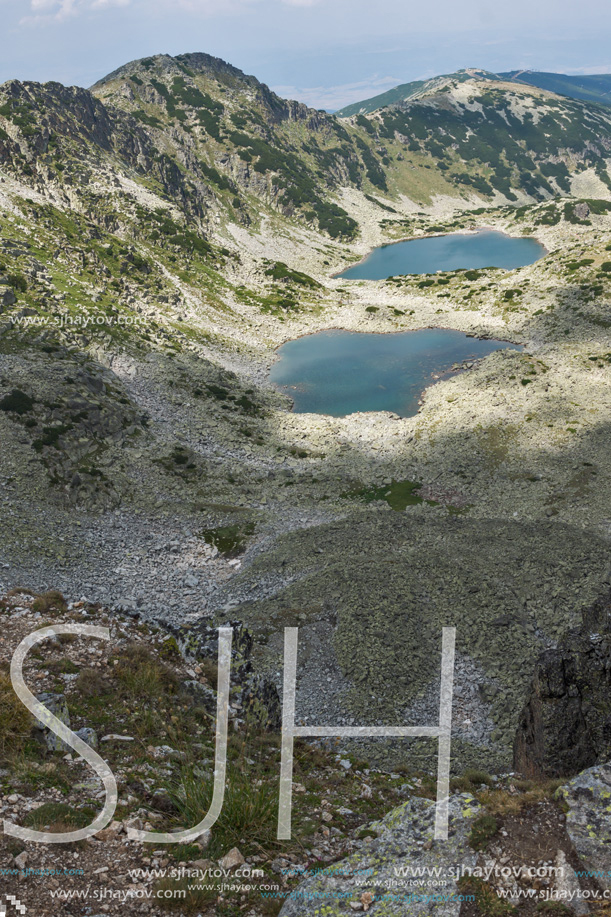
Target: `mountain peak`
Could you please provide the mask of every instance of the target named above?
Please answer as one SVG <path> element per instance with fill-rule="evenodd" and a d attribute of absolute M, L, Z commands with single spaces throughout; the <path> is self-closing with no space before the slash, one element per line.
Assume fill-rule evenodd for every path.
<path fill-rule="evenodd" d="M 528 86 L 550 92 L 560 96 L 611 105 L 611 74 L 577 76 L 540 72 L 532 70 L 515 70 L 498 74 L 476 67 L 468 67 L 449 74 L 402 84 L 381 94 L 347 106 L 335 113 L 341 118 L 367 114 L 389 106 L 412 100 L 441 89 L 452 82 L 466 82 L 470 80 L 511 83 L 516 83 L 524 88 Z"/>
<path fill-rule="evenodd" d="M 99 80 L 91 87 L 92 91 L 100 89 L 110 83 L 131 78 L 142 73 L 181 73 L 189 75 L 206 74 L 221 80 L 231 79 L 259 85 L 259 81 L 255 77 L 246 75 L 242 71 L 220 58 L 201 52 L 192 52 L 174 56 L 162 53 L 144 58 L 136 59 L 123 65 Z"/>

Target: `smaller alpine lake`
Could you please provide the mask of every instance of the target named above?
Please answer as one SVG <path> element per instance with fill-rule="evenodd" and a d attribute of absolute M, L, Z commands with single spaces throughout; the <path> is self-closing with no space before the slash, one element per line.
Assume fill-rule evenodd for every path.
<path fill-rule="evenodd" d="M 532 237 L 512 237 L 498 231 L 483 230 L 470 233 L 458 233 L 414 239 L 382 246 L 376 249 L 365 259 L 336 276 L 343 279 L 359 280 L 382 280 L 392 276 L 411 274 L 425 274 L 463 269 L 479 269 L 490 267 L 514 269 L 535 263 L 547 254 L 545 247 Z"/>
<path fill-rule="evenodd" d="M 523 350 L 520 346 L 500 341 L 474 338 L 455 330 L 433 328 L 384 334 L 364 333 L 335 330 L 308 335 L 286 343 L 277 350 L 278 360 L 270 370 L 270 380 L 293 399 L 295 413 L 314 413 L 340 417 L 359 412 L 389 411 L 406 418 L 417 414 L 421 393 L 441 376 L 451 374 L 456 365 L 475 360 L 501 349 Z"/>

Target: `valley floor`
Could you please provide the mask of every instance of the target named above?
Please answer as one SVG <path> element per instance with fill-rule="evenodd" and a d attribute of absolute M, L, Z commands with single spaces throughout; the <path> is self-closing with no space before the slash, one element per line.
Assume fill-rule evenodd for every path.
<path fill-rule="evenodd" d="M 0 585 L 59 589 L 68 595 L 170 622 L 244 620 L 253 630 L 260 665 L 280 682 L 281 626 L 294 619 L 302 622 L 305 648 L 319 647 L 320 661 L 304 680 L 304 715 L 316 715 L 316 682 L 325 677 L 341 723 L 369 708 L 376 721 L 397 714 L 422 720 L 434 707 L 435 688 L 426 661 L 437 649 L 442 623 L 458 623 L 465 699 L 462 760 L 470 762 L 482 753 L 491 767 L 510 766 L 516 720 L 528 688 L 531 660 L 557 640 L 608 582 L 611 527 L 610 408 L 609 215 L 585 212 L 573 221 L 549 215 L 555 204 L 450 213 L 450 201 L 441 201 L 423 218 L 405 201 L 402 217 L 381 223 L 361 194 L 347 191 L 344 204 L 363 224 L 362 242 L 351 248 L 317 241 L 311 232 L 265 224 L 250 234 L 231 224 L 222 231 L 240 247 L 242 278 L 251 284 L 246 294 L 234 278 L 222 304 L 208 305 L 205 292 L 163 267 L 192 338 L 168 324 L 181 350 L 110 349 L 91 341 L 88 355 L 62 343 L 52 352 L 4 327 L 0 372 L 10 386 L 34 394 L 32 426 L 7 412 L 0 414 L 3 439 L 2 506 L 9 524 L 2 542 Z M 431 380 L 417 417 L 403 419 L 391 414 L 355 414 L 341 419 L 295 413 L 265 379 L 278 345 L 301 334 L 334 327 L 383 333 L 436 326 L 522 343 L 524 352 L 497 352 L 448 380 Z M 334 271 L 378 242 L 406 235 L 405 219 L 412 234 L 489 227 L 537 237 L 550 252 L 541 262 L 515 271 L 485 270 L 372 282 L 331 279 Z M 255 261 L 262 253 L 314 278 L 321 290 L 303 290 L 298 311 L 269 313 L 256 306 L 262 288 Z M 66 445 L 37 446 L 41 423 L 66 428 Z M 374 674 L 391 646 L 391 663 L 381 681 Z M 352 580 L 356 591 L 339 595 L 333 584 Z M 421 603 L 428 604 L 426 635 L 419 625 Z M 406 680 L 407 653 L 416 654 L 411 681 Z M 95 420 L 74 420 L 78 410 Z M 515 648 L 507 659 L 507 638 Z"/>

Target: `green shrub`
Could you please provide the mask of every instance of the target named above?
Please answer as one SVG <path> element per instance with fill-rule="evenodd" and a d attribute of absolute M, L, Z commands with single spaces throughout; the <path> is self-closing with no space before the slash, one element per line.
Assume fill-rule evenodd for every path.
<path fill-rule="evenodd" d="M 482 879 L 471 876 L 466 876 L 459 879 L 457 885 L 459 890 L 462 895 L 472 895 L 475 900 L 479 913 L 488 917 L 507 917 L 512 914 L 516 913 L 516 909 L 507 900 L 500 898 L 496 891 Z"/>
<path fill-rule="evenodd" d="M 95 817 L 96 811 L 92 808 L 76 809 L 65 803 L 48 802 L 27 813 L 24 819 L 24 825 L 39 830 L 45 830 L 58 833 L 71 831 L 85 827 L 91 823 Z"/>
<path fill-rule="evenodd" d="M 34 601 L 32 607 L 33 611 L 40 614 L 47 615 L 51 613 L 59 614 L 67 612 L 67 604 L 63 595 L 58 590 L 50 590 L 38 596 Z"/>
<path fill-rule="evenodd" d="M 35 402 L 33 398 L 22 391 L 18 389 L 13 389 L 10 394 L 4 396 L 0 401 L 0 410 L 13 413 L 20 415 L 26 414 L 32 410 Z"/>
<path fill-rule="evenodd" d="M 11 286 L 18 291 L 23 293 L 27 291 L 28 285 L 27 281 L 24 275 L 20 273 L 14 273 L 9 275 L 8 273 L 7 278 Z"/>
<path fill-rule="evenodd" d="M 234 184 L 227 176 L 223 175 L 215 168 L 208 165 L 201 160 L 199 164 L 201 170 L 206 177 L 221 190 L 228 190 L 234 193 L 236 192 L 236 188 Z"/>
<path fill-rule="evenodd" d="M 99 669 L 91 668 L 88 667 L 81 670 L 75 682 L 75 688 L 79 693 L 85 697 L 96 697 L 107 694 L 112 690 L 110 682 L 104 676 Z"/>
<path fill-rule="evenodd" d="M 149 126 L 154 127 L 158 127 L 162 126 L 162 122 L 155 116 L 149 114 L 142 110 L 137 110 L 133 112 L 135 118 L 139 121 Z"/>
<path fill-rule="evenodd" d="M 404 481 L 394 481 L 389 485 L 383 485 L 373 488 L 360 488 L 346 493 L 341 496 L 360 499 L 367 503 L 380 500 L 385 500 L 394 511 L 403 512 L 408 506 L 421 504 L 424 500 L 416 493 L 422 486 L 420 482 L 406 480 Z"/>
<path fill-rule="evenodd" d="M 320 284 L 311 277 L 303 272 L 295 270 L 289 269 L 285 263 L 281 262 L 277 262 L 265 271 L 266 276 L 272 277 L 276 281 L 287 280 L 290 282 L 312 288 L 319 288 Z"/>
<path fill-rule="evenodd" d="M 262 414 L 259 405 L 247 395 L 244 394 L 235 399 L 236 406 L 240 408 L 243 413 L 253 416 Z"/>
<path fill-rule="evenodd" d="M 135 642 L 128 645 L 121 653 L 118 660 L 118 664 L 114 667 L 114 674 L 129 697 L 152 701 L 163 693 L 174 693 L 178 685 L 178 679 L 174 671 L 153 655 L 149 649 L 141 644 Z"/>
<path fill-rule="evenodd" d="M 167 910 L 179 910 L 181 915 L 185 914 L 194 917 L 203 913 L 211 913 L 210 909 L 216 902 L 222 890 L 219 880 L 208 877 L 205 883 L 195 881 L 191 878 L 174 878 L 169 876 L 157 881 L 154 887 L 159 899 L 159 905 Z M 190 861 L 198 857 L 190 856 Z"/>
<path fill-rule="evenodd" d="M 475 768 L 466 768 L 464 771 L 462 776 L 467 780 L 475 787 L 483 785 L 490 787 L 494 784 L 492 777 L 485 771 Z"/>
<path fill-rule="evenodd" d="M 255 529 L 254 523 L 235 524 L 224 526 L 213 529 L 207 529 L 202 532 L 203 539 L 209 544 L 217 548 L 220 553 L 228 557 L 235 557 L 244 551 L 246 544 L 247 538 L 254 533 Z"/>
<path fill-rule="evenodd" d="M 475 850 L 479 851 L 484 849 L 492 838 L 497 834 L 499 827 L 497 820 L 491 815 L 485 814 L 480 816 L 473 822 L 468 844 Z"/>

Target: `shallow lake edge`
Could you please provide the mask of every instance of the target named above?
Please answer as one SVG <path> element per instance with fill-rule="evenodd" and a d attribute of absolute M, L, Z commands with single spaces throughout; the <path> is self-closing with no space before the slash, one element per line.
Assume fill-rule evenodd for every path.
<path fill-rule="evenodd" d="M 319 334 L 333 331 L 344 332 L 350 334 L 367 334 L 383 336 L 412 333 L 429 330 L 438 331 L 458 331 L 468 338 L 493 341 L 510 345 L 521 348 L 520 352 L 527 353 L 527 343 L 515 341 L 483 334 L 479 334 L 436 325 L 428 325 L 417 328 L 413 328 L 394 331 L 360 331 L 337 327 L 320 328 L 315 331 L 308 331 L 284 341 L 276 346 L 273 351 L 275 359 L 268 364 L 267 371 L 267 383 L 279 394 L 287 398 L 291 403 L 288 413 L 298 416 L 295 412 L 295 401 L 278 383 L 271 381 L 269 377 L 273 367 L 278 361 L 278 351 L 288 343 L 307 337 L 313 337 Z M 298 412 L 301 417 L 310 415 L 341 420 L 359 414 L 391 414 L 398 417 L 402 420 L 408 420 L 419 413 L 422 402 L 420 400 L 418 410 L 415 414 L 404 417 L 392 411 L 356 411 L 338 418 L 334 415 L 315 412 Z M 449 370 L 443 372 L 443 377 L 436 379 L 422 389 L 421 396 L 425 394 L 428 390 L 447 378 L 464 374 L 472 370 L 466 368 L 453 372 Z M 474 362 L 480 362 L 499 350 L 483 356 L 474 358 Z"/>
<path fill-rule="evenodd" d="M 481 226 L 475 229 L 459 229 L 453 232 L 443 232 L 427 233 L 416 236 L 410 236 L 382 243 L 373 248 L 358 260 L 344 267 L 339 271 L 330 275 L 330 279 L 351 283 L 383 283 L 390 278 L 379 279 L 365 278 L 347 278 L 343 276 L 347 271 L 363 264 L 379 249 L 413 241 L 450 236 L 467 235 L 475 235 L 486 232 L 493 232 L 501 234 L 511 239 L 531 239 L 537 242 L 542 248 L 544 252 L 539 260 L 543 260 L 551 252 L 534 233 L 527 236 L 513 236 L 492 226 Z M 412 273 L 393 275 L 388 276 L 403 276 L 408 277 L 433 276 L 437 274 L 450 273 L 469 270 L 469 268 L 461 268 L 454 271 L 445 271 L 441 270 L 429 273 Z M 522 268 L 510 268 L 496 267 L 491 265 L 477 270 L 496 270 L 508 273 Z"/>

